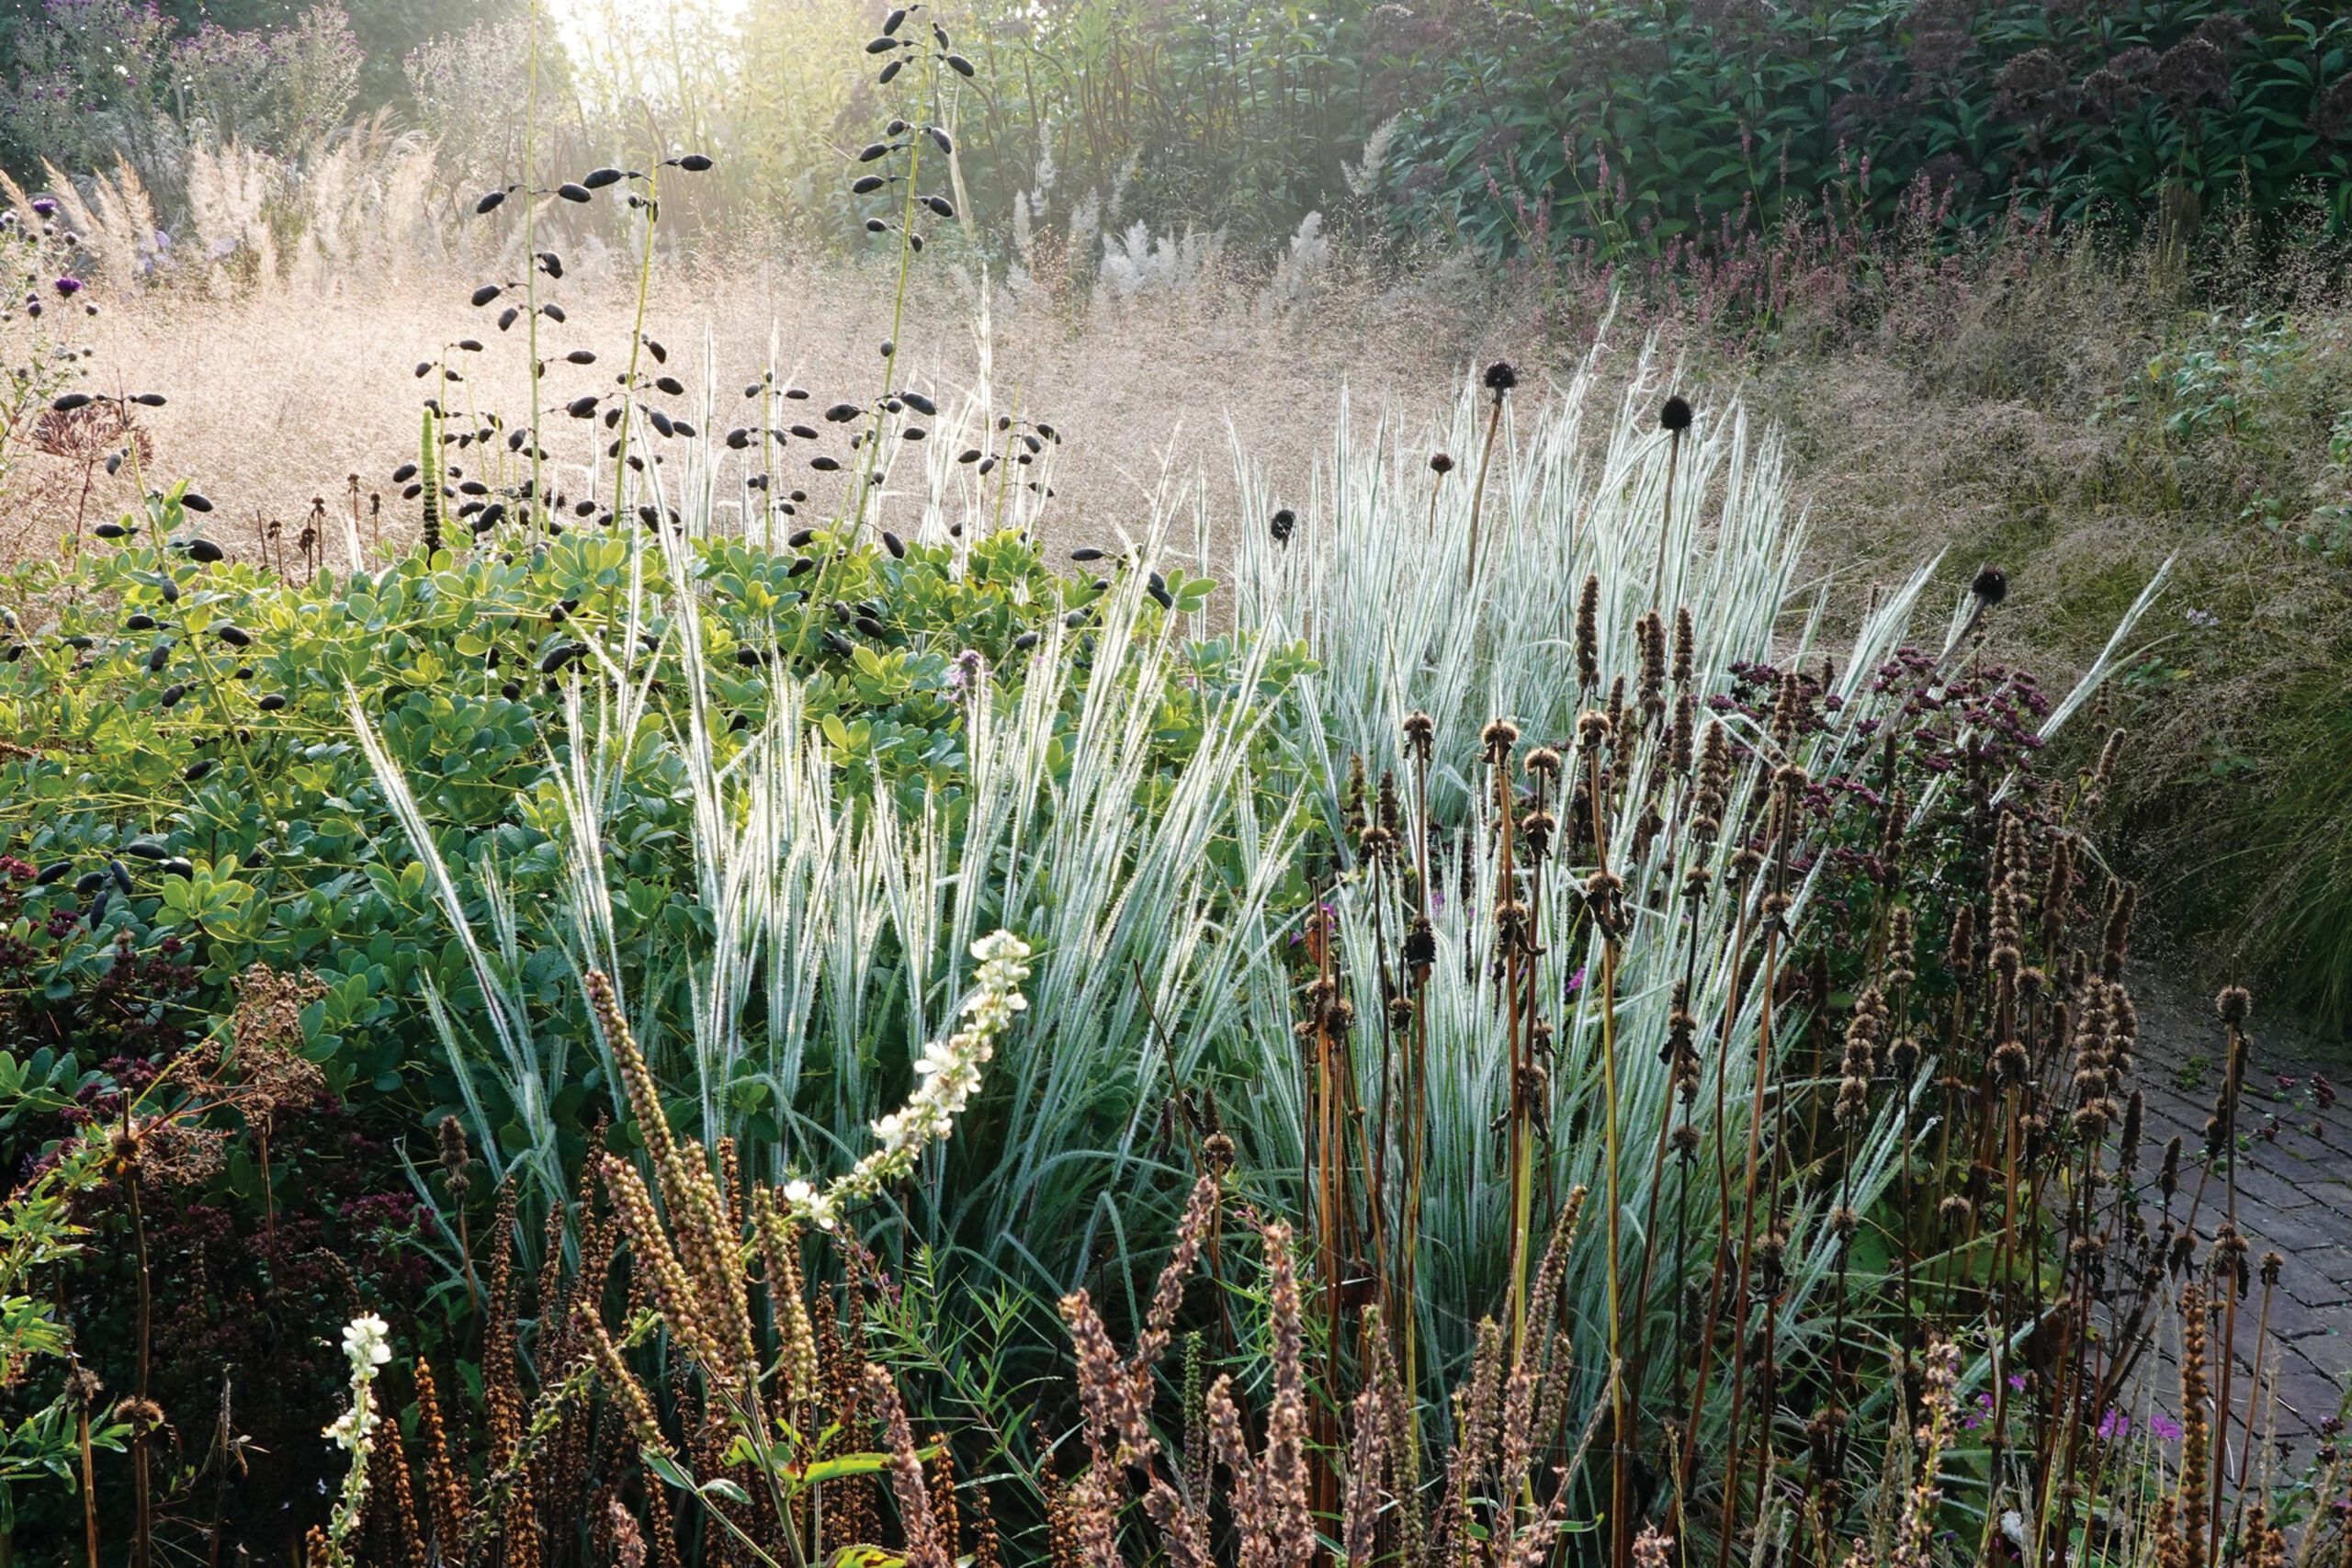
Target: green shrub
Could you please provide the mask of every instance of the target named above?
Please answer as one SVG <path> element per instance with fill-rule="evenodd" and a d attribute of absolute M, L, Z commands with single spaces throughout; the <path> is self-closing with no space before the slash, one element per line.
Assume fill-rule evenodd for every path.
<path fill-rule="evenodd" d="M 2344 62 L 2352 22 L 2337 6 L 2290 0 L 2259 16 L 2211 0 L 2148 0 L 2119 7 L 2003 3 L 1972 8 L 1873 0 L 1808 8 L 1747 0 L 1522 0 L 1502 7 L 1445 58 L 1437 85 L 1411 107 L 1392 151 L 1390 189 L 1410 226 L 1455 232 L 1491 254 L 1561 245 L 1702 255 L 1691 286 L 1718 291 L 1803 288 L 1797 269 L 1851 261 L 1863 231 L 1896 220 L 1921 184 L 1929 224 L 1987 225 L 2017 207 L 2060 220 L 2211 209 L 2240 197 L 2263 213 L 2283 206 L 2307 180 L 2324 181 L 2334 221 L 2352 220 L 2352 77 Z M 1747 243 L 1786 216 L 1826 227 L 1801 258 Z"/>

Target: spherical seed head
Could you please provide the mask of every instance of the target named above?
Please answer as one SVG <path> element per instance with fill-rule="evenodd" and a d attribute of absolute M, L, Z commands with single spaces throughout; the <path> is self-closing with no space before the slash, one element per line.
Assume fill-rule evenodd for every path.
<path fill-rule="evenodd" d="M 1507 720 L 1499 719 L 1491 720 L 1482 732 L 1482 745 L 1490 751 L 1507 752 L 1517 745 L 1520 736 L 1517 727 Z"/>
<path fill-rule="evenodd" d="M 1276 544 L 1281 545 L 1287 543 L 1295 532 L 1296 519 L 1294 511 L 1288 508 L 1282 508 L 1273 513 L 1269 525 L 1271 535 Z"/>
<path fill-rule="evenodd" d="M 2252 1000 L 2250 993 L 2243 987 L 2232 986 L 2222 990 L 2216 998 L 2216 1011 L 2224 1023 L 2233 1027 L 2242 1027 L 2250 1016 Z"/>
<path fill-rule="evenodd" d="M 1509 361 L 1497 360 L 1485 368 L 1483 385 L 1499 399 L 1517 386 L 1518 378 L 1516 368 Z"/>
<path fill-rule="evenodd" d="M 1525 761 L 1526 769 L 1531 775 L 1549 780 L 1557 778 L 1562 769 L 1562 758 L 1557 750 L 1550 747 L 1538 747 L 1530 753 Z"/>
<path fill-rule="evenodd" d="M 1956 1230 L 1966 1224 L 1972 1210 L 1970 1200 L 1955 1193 L 1943 1199 L 1939 1206 L 1939 1216 L 1947 1230 Z"/>
<path fill-rule="evenodd" d="M 1670 434 L 1678 434 L 1690 427 L 1695 416 L 1691 405 L 1679 395 L 1672 395 L 1666 400 L 1659 412 L 1659 428 Z"/>
<path fill-rule="evenodd" d="M 1431 456 L 1429 465 L 1431 471 L 1441 477 L 1450 472 L 1454 468 L 1454 460 L 1447 454 L 1441 451 Z"/>
<path fill-rule="evenodd" d="M 1980 570 L 1972 583 L 1972 592 L 1987 606 L 1999 604 L 2005 597 L 2007 590 L 2007 581 L 2005 570 L 1996 565 L 1987 565 Z"/>
<path fill-rule="evenodd" d="M 1229 1171 L 1235 1163 L 1236 1148 L 1231 1137 L 1220 1132 L 1212 1134 L 1203 1143 L 1202 1151 L 1204 1165 L 1212 1174 L 1221 1176 Z"/>

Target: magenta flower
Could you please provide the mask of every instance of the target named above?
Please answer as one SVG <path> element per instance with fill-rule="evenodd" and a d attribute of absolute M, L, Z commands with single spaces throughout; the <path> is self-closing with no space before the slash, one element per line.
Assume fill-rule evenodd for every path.
<path fill-rule="evenodd" d="M 44 219 L 53 217 L 58 209 L 58 203 L 52 198 L 46 197 L 35 197 L 30 204 L 33 211 L 39 216 Z"/>
<path fill-rule="evenodd" d="M 2158 1438 L 2167 1444 L 2178 1443 L 2183 1435 L 2181 1427 L 2162 1411 L 2153 1411 L 2150 1415 L 2148 1423 L 2150 1431 Z"/>
<path fill-rule="evenodd" d="M 81 291 L 84 287 L 82 280 L 71 276 L 63 276 L 55 279 L 53 287 L 61 297 L 70 298 Z"/>
<path fill-rule="evenodd" d="M 2096 1429 L 2097 1436 L 2102 1440 L 2114 1441 L 2129 1434 L 2131 1425 L 2130 1416 L 2119 1409 L 2109 1407 L 2102 1416 Z"/>

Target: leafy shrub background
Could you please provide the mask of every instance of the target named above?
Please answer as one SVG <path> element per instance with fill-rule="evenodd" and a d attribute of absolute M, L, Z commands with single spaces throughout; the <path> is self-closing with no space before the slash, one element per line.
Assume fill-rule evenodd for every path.
<path fill-rule="evenodd" d="M 2063 220 L 2199 211 L 2236 198 L 2268 211 L 2310 182 L 2324 190 L 2335 223 L 2352 217 L 2345 179 L 2352 171 L 2352 23 L 2336 6 L 2287 3 L 2256 6 L 2153 0 L 2059 5 L 1899 0 L 1803 7 L 1756 0 L 1540 0 L 1500 6 L 1464 34 L 1427 94 L 1408 105 L 1389 158 L 1399 213 L 1498 253 L 1558 244 L 1717 247 L 1837 192 L 1836 218 L 1849 225 L 1891 218 L 1913 182 L 1926 181 L 1953 225 L 1983 226 L 2016 204 Z"/>

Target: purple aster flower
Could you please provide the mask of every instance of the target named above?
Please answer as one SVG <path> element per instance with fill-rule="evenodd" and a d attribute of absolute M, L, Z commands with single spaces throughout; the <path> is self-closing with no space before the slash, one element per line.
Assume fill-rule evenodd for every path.
<path fill-rule="evenodd" d="M 2168 1444 L 2179 1442 L 2183 1435 L 2181 1427 L 2162 1411 L 2154 1411 L 2150 1414 L 2148 1425 L 2152 1433 L 2161 1440 Z"/>
<path fill-rule="evenodd" d="M 60 297 L 70 298 L 81 291 L 84 287 L 82 280 L 69 275 L 55 278 L 53 286 Z"/>
<path fill-rule="evenodd" d="M 53 217 L 58 209 L 58 203 L 52 198 L 46 197 L 35 197 L 30 204 L 33 211 L 41 218 L 48 219 Z"/>
<path fill-rule="evenodd" d="M 2097 1427 L 2097 1435 L 2101 1440 L 2113 1441 L 2127 1436 L 2131 1427 L 2131 1420 L 2128 1415 L 2118 1409 L 2109 1406 Z"/>

